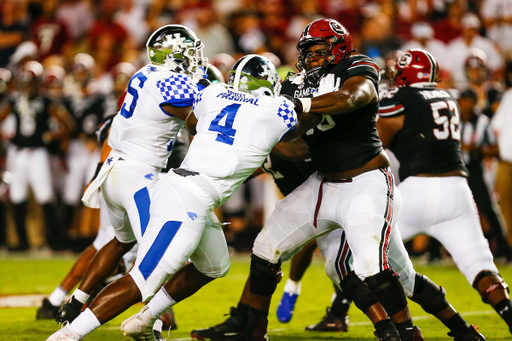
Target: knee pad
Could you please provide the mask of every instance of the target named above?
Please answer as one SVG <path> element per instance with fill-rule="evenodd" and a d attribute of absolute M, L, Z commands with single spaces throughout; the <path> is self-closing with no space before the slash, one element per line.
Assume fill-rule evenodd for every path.
<path fill-rule="evenodd" d="M 499 289 L 503 289 L 509 291 L 508 285 L 501 276 L 497 272 L 486 270 L 479 273 L 475 278 L 473 283 L 473 287 L 479 292 L 484 303 L 488 303 L 487 300 L 490 294 L 494 291 Z"/>
<path fill-rule="evenodd" d="M 343 292 L 347 294 L 348 298 L 352 300 L 357 307 L 364 313 L 373 305 L 379 302 L 377 297 L 360 279 L 360 278 L 353 273 L 351 273 L 342 280 L 341 287 Z"/>
<path fill-rule="evenodd" d="M 390 317 L 407 308 L 407 301 L 403 287 L 399 280 L 397 275 L 393 271 L 388 269 L 377 274 L 366 278 L 364 282 L 377 297 L 379 301 L 387 312 Z"/>
<path fill-rule="evenodd" d="M 450 304 L 447 300 L 445 295 L 446 293 L 445 289 L 439 286 L 429 279 L 428 277 L 418 273 L 416 273 L 414 292 L 413 296 L 411 299 L 420 305 L 427 313 L 431 314 L 435 314 L 446 308 L 450 306 Z"/>
<path fill-rule="evenodd" d="M 274 264 L 262 259 L 257 256 L 253 254 L 251 257 L 250 280 L 250 292 L 257 295 L 264 296 L 269 296 L 273 294 L 277 286 L 278 282 L 282 276 L 281 265 L 281 260 L 276 264 Z"/>

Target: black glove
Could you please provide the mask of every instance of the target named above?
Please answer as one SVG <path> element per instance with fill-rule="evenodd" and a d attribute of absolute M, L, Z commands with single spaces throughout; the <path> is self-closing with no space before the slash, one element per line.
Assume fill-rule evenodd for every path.
<path fill-rule="evenodd" d="M 294 105 L 294 109 L 297 114 L 299 114 L 303 112 L 303 106 L 301 101 L 299 100 L 298 99 L 286 94 L 283 94 L 284 97 L 291 101 Z"/>
<path fill-rule="evenodd" d="M 202 90 L 212 84 L 211 83 L 207 78 L 201 78 L 197 83 L 198 89 L 201 90 Z"/>

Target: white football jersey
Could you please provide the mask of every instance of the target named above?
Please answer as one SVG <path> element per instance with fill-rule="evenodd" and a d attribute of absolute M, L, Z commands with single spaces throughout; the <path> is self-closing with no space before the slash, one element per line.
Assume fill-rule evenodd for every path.
<path fill-rule="evenodd" d="M 137 72 L 131 79 L 128 85 L 128 92 L 121 109 L 114 119 L 112 125 L 108 142 L 110 147 L 133 158 L 159 168 L 164 168 L 170 155 L 175 137 L 184 124 L 182 120 L 168 114 L 160 107 L 164 104 L 171 104 L 178 107 L 191 106 L 198 91 L 195 83 L 185 75 L 173 72 L 163 68 L 150 65 L 146 65 Z"/>
<path fill-rule="evenodd" d="M 248 93 L 232 91 L 219 83 L 208 87 L 197 95 L 194 105 L 194 114 L 198 120 L 196 128 L 197 133 L 181 166 L 184 169 L 197 172 L 208 178 L 217 190 L 220 196 L 221 203 L 225 202 L 231 195 L 264 161 L 276 143 L 297 124 L 297 117 L 291 102 L 283 97 L 276 97 L 264 96 L 258 98 Z"/>

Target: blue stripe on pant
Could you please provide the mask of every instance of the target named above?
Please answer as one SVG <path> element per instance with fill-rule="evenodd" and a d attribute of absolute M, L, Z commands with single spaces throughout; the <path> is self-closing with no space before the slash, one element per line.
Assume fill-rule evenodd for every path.
<path fill-rule="evenodd" d="M 139 266 L 139 269 L 145 280 L 147 280 L 158 264 L 166 251 L 170 243 L 178 231 L 183 222 L 177 221 L 167 221 L 163 226 L 155 240 Z"/>
<path fill-rule="evenodd" d="M 134 200 L 139 214 L 141 231 L 141 236 L 143 236 L 146 230 L 150 217 L 150 198 L 148 189 L 145 187 L 137 191 L 134 195 Z"/>

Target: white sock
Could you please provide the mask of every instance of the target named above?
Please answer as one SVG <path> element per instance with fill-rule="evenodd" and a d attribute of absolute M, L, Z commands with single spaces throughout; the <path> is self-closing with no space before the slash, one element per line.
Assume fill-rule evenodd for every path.
<path fill-rule="evenodd" d="M 154 296 L 147 305 L 153 317 L 159 317 L 165 313 L 165 311 L 177 303 L 167 292 L 167 291 L 162 287 Z"/>
<path fill-rule="evenodd" d="M 158 319 L 157 319 L 154 324 L 152 329 L 157 331 L 162 332 L 163 323 L 162 320 Z"/>
<path fill-rule="evenodd" d="M 64 290 L 61 286 L 58 286 L 50 295 L 48 299 L 49 299 L 50 303 L 54 306 L 60 307 L 65 301 L 68 292 Z"/>
<path fill-rule="evenodd" d="M 97 318 L 91 310 L 88 308 L 83 312 L 70 324 L 70 328 L 75 332 L 83 336 L 88 334 L 100 326 L 102 325 Z"/>
<path fill-rule="evenodd" d="M 284 292 L 291 294 L 295 294 L 300 295 L 301 289 L 301 283 L 300 281 L 296 282 L 288 278 L 284 288 Z"/>
<path fill-rule="evenodd" d="M 82 303 L 86 303 L 86 302 L 90 296 L 90 295 L 84 292 L 79 289 L 76 289 L 73 294 L 72 296 L 74 296 L 78 301 Z"/>

